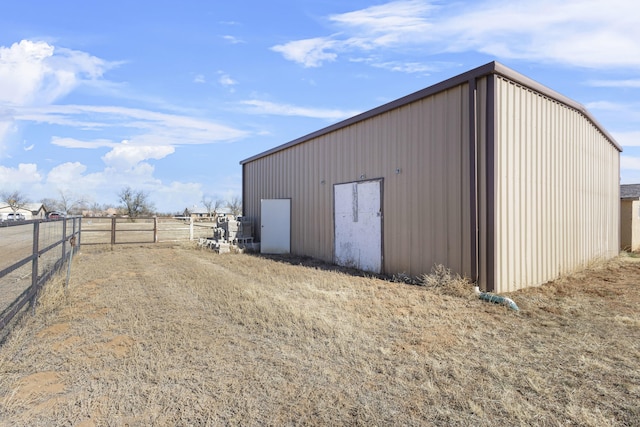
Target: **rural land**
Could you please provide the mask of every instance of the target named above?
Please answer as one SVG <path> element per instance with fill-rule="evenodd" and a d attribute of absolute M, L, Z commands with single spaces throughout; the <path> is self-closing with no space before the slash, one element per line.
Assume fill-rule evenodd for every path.
<path fill-rule="evenodd" d="M 505 294 L 519 305 L 520 311 L 479 300 L 468 282 L 439 268 L 417 285 L 373 276 L 303 258 L 234 253 L 217 254 L 188 243 L 83 246 L 73 259 L 67 292 L 62 272 L 45 286 L 34 313 L 22 315 L 0 347 L 0 426 L 162 426 L 273 425 L 628 426 L 638 425 L 640 416 L 640 259 L 629 253 L 541 286 Z"/>

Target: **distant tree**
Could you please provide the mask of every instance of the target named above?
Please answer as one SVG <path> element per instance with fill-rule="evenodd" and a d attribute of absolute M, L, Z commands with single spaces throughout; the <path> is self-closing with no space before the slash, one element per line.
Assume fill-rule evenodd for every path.
<path fill-rule="evenodd" d="M 78 214 L 87 207 L 88 203 L 86 197 L 82 196 L 78 196 L 71 192 L 63 190 L 58 190 L 59 198 L 46 198 L 41 201 L 45 206 L 45 209 L 50 212 L 53 211 L 59 211 L 72 214 Z"/>
<path fill-rule="evenodd" d="M 139 216 L 152 214 L 155 208 L 153 204 L 149 199 L 149 194 L 141 190 L 137 191 L 125 186 L 118 195 L 121 203 L 123 203 L 121 207 L 126 215 L 133 220 L 134 219 Z"/>
<path fill-rule="evenodd" d="M 58 197 L 59 205 L 59 209 L 64 212 L 75 214 L 79 214 L 84 209 L 85 209 L 88 203 L 85 196 L 78 196 L 71 192 L 67 191 L 59 190 L 59 199 Z"/>
<path fill-rule="evenodd" d="M 101 216 L 106 213 L 108 209 L 114 207 L 108 204 L 101 204 L 97 202 L 93 201 L 94 202 L 88 203 L 83 207 L 83 209 L 85 208 L 90 212 L 89 216 Z"/>
<path fill-rule="evenodd" d="M 29 203 L 29 199 L 24 194 L 17 190 L 15 191 L 4 191 L 0 193 L 0 197 L 4 203 L 5 203 L 11 208 L 14 213 L 28 203 Z"/>
<path fill-rule="evenodd" d="M 43 204 L 43 205 L 46 211 L 49 212 L 59 210 L 58 206 L 58 202 L 57 199 L 49 198 L 44 198 L 39 201 Z"/>
<path fill-rule="evenodd" d="M 227 203 L 227 207 L 229 208 L 231 212 L 234 216 L 238 216 L 242 214 L 242 200 L 237 196 L 233 196 Z"/>
<path fill-rule="evenodd" d="M 211 197 L 204 196 L 201 202 L 206 209 L 208 214 L 209 220 L 211 220 L 214 201 Z"/>
<path fill-rule="evenodd" d="M 211 221 L 212 216 L 215 217 L 220 209 L 225 203 L 222 199 L 214 199 L 210 197 L 206 196 L 202 198 L 202 203 L 207 210 L 208 216 Z"/>

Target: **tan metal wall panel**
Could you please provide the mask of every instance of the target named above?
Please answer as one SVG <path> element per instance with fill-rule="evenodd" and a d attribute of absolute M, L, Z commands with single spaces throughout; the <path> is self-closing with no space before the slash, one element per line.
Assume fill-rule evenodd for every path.
<path fill-rule="evenodd" d="M 584 266 L 596 258 L 608 258 L 616 255 L 618 250 L 619 187 L 619 150 L 582 114 L 576 110 L 499 76 L 496 81 L 495 200 L 496 223 L 495 236 L 495 290 L 499 292 L 511 291 L 528 286 L 538 285 Z"/>
<path fill-rule="evenodd" d="M 443 264 L 461 274 L 470 275 L 470 220 L 469 215 L 470 179 L 469 175 L 468 84 L 462 84 L 428 97 L 243 164 L 245 192 L 245 215 L 257 221 L 256 229 L 259 233 L 259 206 L 261 198 L 292 198 L 292 254 L 304 254 L 328 261 L 333 260 L 333 204 L 332 193 L 334 184 L 370 179 L 383 179 L 383 259 L 385 272 L 415 275 L 429 272 L 433 264 Z"/>

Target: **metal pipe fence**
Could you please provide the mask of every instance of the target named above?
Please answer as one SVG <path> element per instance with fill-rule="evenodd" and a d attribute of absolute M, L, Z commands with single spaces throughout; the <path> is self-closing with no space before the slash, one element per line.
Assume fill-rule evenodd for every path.
<path fill-rule="evenodd" d="M 183 241 L 192 241 L 201 237 L 212 237 L 215 222 L 208 221 L 196 222 L 192 217 L 138 217 L 134 218 L 122 217 L 85 217 L 82 224 L 83 244 L 88 245 L 108 244 L 112 245 L 123 244 L 138 244 Z"/>
<path fill-rule="evenodd" d="M 0 334 L 10 321 L 28 305 L 34 310 L 38 294 L 44 285 L 55 273 L 61 269 L 74 252 L 79 249 L 81 242 L 81 217 L 74 216 L 53 220 L 5 221 L 0 223 Z"/>

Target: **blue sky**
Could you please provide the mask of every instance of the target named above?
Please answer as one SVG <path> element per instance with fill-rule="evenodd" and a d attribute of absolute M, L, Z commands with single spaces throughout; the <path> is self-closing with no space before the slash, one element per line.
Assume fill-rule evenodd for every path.
<path fill-rule="evenodd" d="M 34 202 L 63 192 L 101 204 L 118 202 L 118 192 L 125 186 L 146 191 L 159 212 L 177 212 L 208 198 L 225 199 L 241 195 L 241 160 L 486 63 L 494 59 L 584 105 L 624 148 L 621 158 L 621 183 L 640 183 L 640 3 L 634 0 L 446 1 L 418 0 L 382 1 L 339 0 L 123 1 L 3 1 L 0 11 L 0 191 L 20 190 Z"/>

